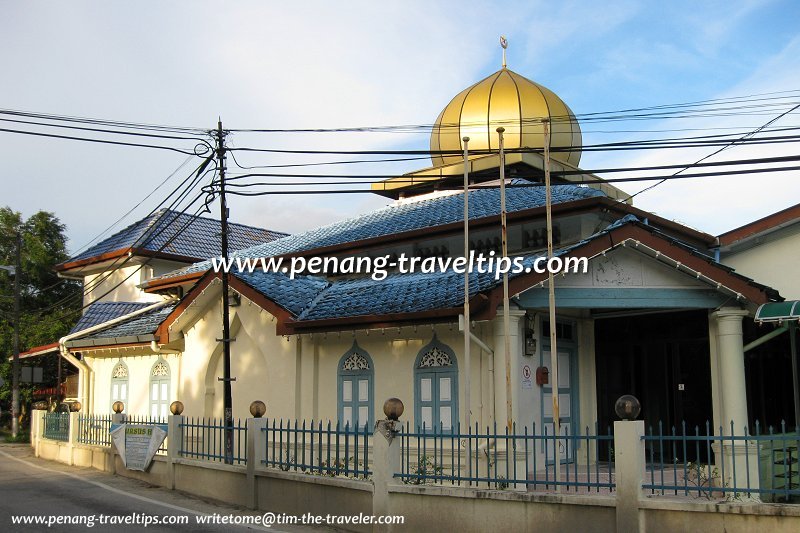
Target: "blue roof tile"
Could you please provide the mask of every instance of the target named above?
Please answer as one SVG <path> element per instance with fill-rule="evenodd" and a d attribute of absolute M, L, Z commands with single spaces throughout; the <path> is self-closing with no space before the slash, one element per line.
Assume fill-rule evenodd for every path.
<path fill-rule="evenodd" d="M 463 192 L 411 201 L 401 201 L 359 216 L 301 233 L 239 250 L 231 255 L 246 257 L 267 257 L 303 251 L 410 231 L 424 229 L 463 221 Z M 492 216 L 498 216 L 500 207 L 499 188 L 486 188 L 469 191 L 469 214 L 471 220 Z M 507 189 L 506 205 L 508 213 L 545 206 L 545 187 L 514 187 Z M 574 185 L 557 185 L 552 187 L 552 202 L 556 204 L 604 195 L 600 190 Z M 208 260 L 165 274 L 163 278 L 207 270 L 212 267 Z"/>
<path fill-rule="evenodd" d="M 183 256 L 195 259 L 206 259 L 220 254 L 220 222 L 213 219 L 181 213 L 166 209 L 162 209 L 145 218 L 134 223 L 83 252 L 71 258 L 68 262 L 96 257 L 106 253 L 133 247 L 155 252 Z M 229 228 L 229 249 L 241 249 L 287 236 L 287 234 L 245 225 L 230 223 Z"/>
<path fill-rule="evenodd" d="M 86 336 L 80 337 L 81 340 L 96 339 L 105 339 L 147 335 L 153 334 L 161 323 L 169 314 L 174 309 L 177 304 L 170 304 L 147 313 L 142 314 L 104 329 L 92 333 Z M 153 303 L 142 304 L 145 307 Z"/>
<path fill-rule="evenodd" d="M 463 303 L 463 274 L 451 270 L 426 273 L 392 273 L 382 280 L 374 280 L 370 277 L 355 279 L 342 279 L 329 282 L 322 277 L 304 276 L 291 281 L 286 274 L 257 272 L 250 274 L 234 274 L 269 299 L 288 310 L 300 321 L 402 313 L 409 313 L 457 307 Z M 470 279 L 470 296 L 493 289 L 502 283 L 502 279 L 496 279 L 493 272 L 472 272 Z M 600 237 L 621 226 L 639 221 L 634 215 L 627 215 L 601 231 L 579 242 L 555 251 L 554 255 L 563 255 Z M 545 252 L 523 256 L 524 267 L 532 267 L 536 259 L 542 256 Z M 512 279 L 522 273 L 508 275 Z"/>
<path fill-rule="evenodd" d="M 127 302 L 95 302 L 88 306 L 84 313 L 72 329 L 70 333 L 74 333 L 103 323 L 146 307 L 153 303 Z"/>

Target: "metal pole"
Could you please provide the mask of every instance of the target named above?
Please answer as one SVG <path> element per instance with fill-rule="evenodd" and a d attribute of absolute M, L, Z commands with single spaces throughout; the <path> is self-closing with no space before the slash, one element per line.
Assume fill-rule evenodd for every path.
<path fill-rule="evenodd" d="M 465 367 L 465 386 L 466 424 L 467 429 L 471 427 L 471 377 L 470 324 L 469 285 L 470 264 L 469 239 L 469 200 L 468 196 L 469 178 L 468 145 L 470 138 L 466 136 L 463 137 L 464 157 L 464 192 L 463 196 L 464 204 L 464 253 L 466 261 L 464 276 L 464 345 Z"/>
<path fill-rule="evenodd" d="M 221 273 L 222 287 L 222 302 L 223 338 L 219 340 L 223 343 L 224 357 L 224 374 L 221 379 L 224 384 L 224 414 L 225 436 L 225 463 L 233 465 L 233 419 L 232 414 L 231 365 L 230 336 L 229 303 L 228 297 L 229 289 L 228 273 L 223 268 Z M 226 204 L 225 187 L 225 157 L 224 134 L 221 118 L 218 122 L 217 137 L 217 153 L 219 168 L 221 243 L 221 253 L 223 258 L 227 258 L 229 252 L 228 247 L 228 209 Z"/>
<path fill-rule="evenodd" d="M 512 407 L 511 368 L 510 323 L 508 270 L 507 269 L 503 274 L 503 306 L 504 340 L 506 395 L 507 426 L 510 432 L 512 428 L 512 418 L 513 414 Z M 506 130 L 502 127 L 497 127 L 499 139 L 500 171 L 501 224 L 501 255 L 504 260 L 508 257 L 507 240 L 506 202 L 505 181 L 505 160 L 503 132 Z"/>
<path fill-rule="evenodd" d="M 19 350 L 20 314 L 20 288 L 21 266 L 21 258 L 22 236 L 19 229 L 16 234 L 16 248 L 14 282 L 14 323 L 13 346 L 12 379 L 12 436 L 16 438 L 19 431 L 20 401 L 20 373 Z"/>
<path fill-rule="evenodd" d="M 558 359 L 555 302 L 554 277 L 552 270 L 548 267 L 548 293 L 550 336 L 550 352 L 551 366 L 550 377 L 552 381 L 551 388 L 553 417 L 554 455 L 556 491 L 561 492 L 561 486 L 557 483 L 561 481 L 559 440 L 560 432 L 559 391 L 558 380 Z M 543 122 L 544 132 L 544 166 L 546 197 L 547 260 L 553 257 L 552 205 L 552 196 L 550 174 L 550 121 L 546 118 Z"/>

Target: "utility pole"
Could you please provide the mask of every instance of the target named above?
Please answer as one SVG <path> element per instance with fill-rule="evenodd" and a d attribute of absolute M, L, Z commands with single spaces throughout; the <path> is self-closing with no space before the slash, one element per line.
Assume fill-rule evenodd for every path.
<path fill-rule="evenodd" d="M 506 268 L 503 274 L 503 316 L 504 338 L 505 383 L 506 397 L 506 405 L 507 427 L 510 432 L 513 428 L 512 388 L 511 383 L 511 364 L 509 287 L 508 272 Z M 507 223 L 505 175 L 504 128 L 499 126 L 496 130 L 499 138 L 500 176 L 501 227 L 501 255 L 504 260 L 508 258 L 507 235 Z"/>
<path fill-rule="evenodd" d="M 229 303 L 229 280 L 227 271 L 223 268 L 221 273 L 222 287 L 222 300 L 223 338 L 217 340 L 223 343 L 224 375 L 220 379 L 224 385 L 224 415 L 225 437 L 225 464 L 233 464 L 233 427 L 231 382 L 235 380 L 231 375 L 231 357 L 230 344 L 233 340 L 230 336 Z M 219 170 L 220 211 L 221 233 L 221 253 L 223 258 L 227 258 L 229 253 L 228 244 L 228 211 L 225 193 L 225 148 L 224 141 L 225 133 L 222 127 L 221 119 L 219 118 L 217 132 L 217 144 L 216 148 Z"/>
<path fill-rule="evenodd" d="M 16 251 L 14 273 L 14 324 L 13 347 L 12 378 L 12 436 L 16 438 L 19 431 L 20 401 L 20 373 L 19 350 L 20 314 L 20 287 L 22 235 L 18 229 L 16 236 Z"/>
<path fill-rule="evenodd" d="M 20 408 L 19 401 L 20 397 L 19 384 L 20 378 L 19 355 L 20 302 L 21 249 L 22 243 L 21 231 L 17 230 L 15 239 L 16 243 L 15 262 L 14 266 L 0 266 L 0 270 L 6 270 L 9 274 L 14 276 L 14 284 L 13 309 L 14 321 L 12 371 L 12 436 L 16 438 L 19 431 L 19 422 Z"/>
<path fill-rule="evenodd" d="M 556 491 L 561 493 L 561 486 L 560 457 L 559 438 L 561 433 L 560 422 L 559 395 L 559 378 L 555 301 L 555 284 L 553 272 L 548 267 L 548 306 L 550 345 L 550 359 L 551 369 L 550 373 L 553 420 L 554 454 Z M 552 198 L 550 167 L 550 119 L 543 119 L 544 135 L 544 166 L 546 197 L 547 257 L 549 261 L 554 256 L 553 245 Z"/>

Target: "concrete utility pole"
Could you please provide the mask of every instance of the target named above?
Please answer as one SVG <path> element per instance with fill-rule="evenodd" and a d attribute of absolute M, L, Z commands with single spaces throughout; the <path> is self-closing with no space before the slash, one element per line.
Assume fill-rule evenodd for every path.
<path fill-rule="evenodd" d="M 230 336 L 229 303 L 229 280 L 227 271 L 223 268 L 221 273 L 222 287 L 222 300 L 223 338 L 216 340 L 223 343 L 224 365 L 224 374 L 222 378 L 217 378 L 224 382 L 224 415 L 225 437 L 225 462 L 233 465 L 233 428 L 232 405 L 232 393 L 231 382 L 235 380 L 231 375 L 231 357 L 230 344 L 233 340 Z M 221 253 L 223 258 L 227 258 L 229 253 L 228 244 L 228 211 L 225 193 L 225 152 L 224 138 L 225 134 L 220 118 L 218 122 L 217 135 L 217 144 L 216 148 L 219 170 L 220 210 L 221 234 Z"/>
<path fill-rule="evenodd" d="M 13 313 L 14 317 L 13 349 L 12 368 L 12 436 L 16 438 L 19 431 L 20 399 L 20 392 L 19 387 L 20 377 L 19 354 L 20 303 L 20 288 L 22 235 L 19 229 L 16 233 L 16 239 L 15 266 L 0 266 L 0 269 L 5 270 L 14 277 Z"/>
<path fill-rule="evenodd" d="M 550 371 L 553 420 L 555 479 L 558 484 L 561 480 L 559 438 L 561 432 L 560 421 L 559 396 L 559 376 L 555 302 L 555 284 L 553 272 L 548 267 L 548 297 L 550 336 L 550 357 L 551 371 Z M 552 198 L 550 167 L 550 120 L 546 118 L 543 122 L 544 134 L 544 167 L 546 195 L 547 256 L 549 261 L 554 256 L 553 245 Z M 561 493 L 561 485 L 556 484 L 556 491 Z"/>
<path fill-rule="evenodd" d="M 503 274 L 503 311 L 505 378 L 507 427 L 510 433 L 513 427 L 513 417 L 511 373 L 510 319 L 509 285 L 507 268 Z M 504 127 L 498 127 L 497 131 L 499 139 L 500 175 L 501 231 L 501 255 L 504 260 L 508 257 L 507 236 L 507 222 L 505 176 Z"/>

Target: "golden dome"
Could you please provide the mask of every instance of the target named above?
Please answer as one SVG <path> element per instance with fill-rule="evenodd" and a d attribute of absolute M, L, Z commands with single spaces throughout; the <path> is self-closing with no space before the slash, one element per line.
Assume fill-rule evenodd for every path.
<path fill-rule="evenodd" d="M 431 151 L 463 151 L 462 137 L 469 136 L 469 150 L 498 150 L 497 126 L 505 127 L 504 139 L 506 148 L 543 148 L 544 142 L 543 125 L 539 119 L 546 118 L 551 119 L 551 148 L 575 148 L 569 151 L 556 151 L 551 154 L 553 158 L 577 167 L 581 156 L 581 133 L 577 119 L 567 105 L 552 91 L 504 67 L 500 70 L 459 93 L 443 110 L 435 122 L 430 141 Z M 433 165 L 437 166 L 461 162 L 463 155 L 432 155 Z"/>

